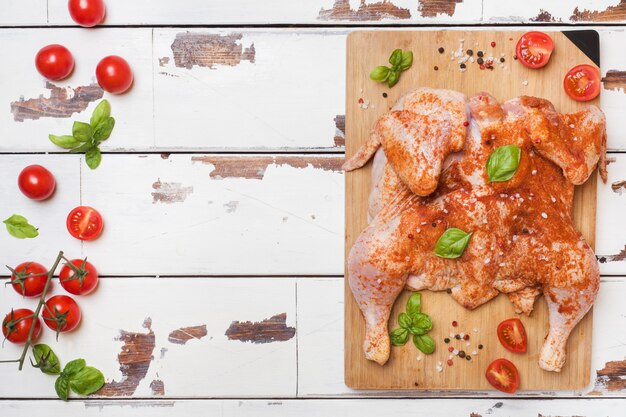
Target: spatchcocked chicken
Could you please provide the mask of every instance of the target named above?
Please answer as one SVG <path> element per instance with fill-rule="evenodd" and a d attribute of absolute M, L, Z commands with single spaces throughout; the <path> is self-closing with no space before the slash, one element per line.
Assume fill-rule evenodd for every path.
<path fill-rule="evenodd" d="M 560 371 L 566 360 L 566 344 L 571 331 L 590 309 L 596 297 L 599 284 L 599 271 L 594 253 L 572 223 L 573 186 L 584 183 L 598 165 L 601 178 L 606 182 L 606 139 L 604 114 L 593 105 L 572 114 L 558 114 L 548 100 L 523 96 L 500 104 L 488 93 L 479 93 L 467 100 L 463 94 L 454 91 L 420 88 L 404 95 L 392 110 L 379 119 L 368 141 L 343 167 L 348 171 L 362 167 L 373 157 L 372 186 L 369 202 L 370 223 L 357 239 L 349 254 L 348 269 L 350 287 L 366 321 L 365 356 L 382 365 L 387 361 L 390 353 L 388 322 L 392 306 L 402 289 L 439 291 L 450 290 L 453 298 L 467 309 L 473 309 L 504 292 L 518 313 L 530 314 L 536 297 L 543 292 L 548 303 L 550 328 L 540 353 L 539 366 L 547 371 Z M 490 181 L 486 167 L 488 159 L 497 149 L 512 145 L 519 148 L 519 162 L 511 178 L 498 182 Z M 441 235 L 453 227 L 472 234 L 463 254 L 455 260 L 438 256 L 434 249 Z"/>

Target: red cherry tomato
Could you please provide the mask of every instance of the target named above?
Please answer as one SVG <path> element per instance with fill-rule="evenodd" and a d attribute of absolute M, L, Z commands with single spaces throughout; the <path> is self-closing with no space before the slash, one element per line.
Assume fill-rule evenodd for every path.
<path fill-rule="evenodd" d="M 519 61 L 525 66 L 531 68 L 541 68 L 547 64 L 554 49 L 554 44 L 552 39 L 546 34 L 542 32 L 532 31 L 523 35 L 519 40 L 516 47 L 516 55 Z"/>
<path fill-rule="evenodd" d="M 105 15 L 105 6 L 103 0 L 68 0 L 68 7 L 71 18 L 79 25 L 85 27 L 92 27 L 101 23 Z"/>
<path fill-rule="evenodd" d="M 527 338 L 525 328 L 522 322 L 517 318 L 511 318 L 513 319 L 508 319 L 502 322 L 498 325 L 497 332 L 498 337 L 502 345 L 508 350 L 515 353 L 524 353 L 527 349 Z"/>
<path fill-rule="evenodd" d="M 493 361 L 487 368 L 485 376 L 491 385 L 498 390 L 507 393 L 513 393 L 518 389 L 520 380 L 518 371 L 514 364 L 506 359 L 502 358 Z"/>
<path fill-rule="evenodd" d="M 97 239 L 101 235 L 104 225 L 103 220 L 99 212 L 94 208 L 86 206 L 80 206 L 73 209 L 68 215 L 66 225 L 69 232 L 74 238 L 88 241 Z"/>
<path fill-rule="evenodd" d="M 10 312 L 4 319 L 2 325 L 2 332 L 6 339 L 13 343 L 22 344 L 26 342 L 34 319 L 33 317 L 34 313 L 32 310 L 26 309 L 18 309 Z M 31 338 L 32 342 L 39 338 L 41 331 L 41 323 L 38 317 L 36 320 Z M 24 318 L 24 317 L 32 316 L 29 318 Z"/>
<path fill-rule="evenodd" d="M 569 97 L 577 101 L 587 101 L 592 100 L 598 96 L 600 92 L 600 75 L 598 69 L 590 65 L 584 64 L 573 67 L 567 74 L 564 79 L 564 88 Z"/>
<path fill-rule="evenodd" d="M 24 262 L 17 266 L 11 276 L 12 286 L 16 292 L 26 297 L 33 297 L 41 295 L 43 293 L 47 278 L 48 270 L 41 264 L 34 262 Z"/>
<path fill-rule="evenodd" d="M 94 290 L 98 283 L 99 278 L 98 273 L 94 266 L 85 260 L 75 259 L 70 261 L 70 262 L 78 271 L 73 270 L 68 264 L 64 265 L 60 272 L 59 279 L 63 288 L 70 293 L 76 295 L 84 295 L 88 294 Z"/>
<path fill-rule="evenodd" d="M 120 94 L 126 92 L 131 86 L 133 82 L 133 75 L 131 67 L 126 60 L 118 56 L 112 55 L 104 58 L 99 62 L 96 68 L 96 75 L 99 85 L 106 91 L 113 94 Z"/>
<path fill-rule="evenodd" d="M 18 177 L 18 186 L 22 193 L 27 197 L 34 200 L 44 200 L 50 197 L 54 192 L 56 184 L 55 179 L 52 173 L 44 167 L 40 165 L 30 165 L 22 170 Z"/>
<path fill-rule="evenodd" d="M 64 46 L 57 44 L 51 44 L 40 49 L 36 56 L 35 60 L 36 68 L 41 75 L 49 80 L 56 81 L 64 79 L 70 75 L 74 67 L 74 60 L 70 51 Z"/>
<path fill-rule="evenodd" d="M 48 299 L 43 307 L 43 311 L 42 315 L 44 322 L 49 328 L 58 332 L 68 332 L 74 330 L 78 325 L 81 319 L 81 312 L 79 306 L 71 297 L 63 295 L 57 295 Z"/>

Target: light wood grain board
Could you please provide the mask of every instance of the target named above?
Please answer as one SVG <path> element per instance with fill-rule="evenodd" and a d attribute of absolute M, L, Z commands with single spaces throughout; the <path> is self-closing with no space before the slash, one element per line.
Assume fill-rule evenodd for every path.
<path fill-rule="evenodd" d="M 488 91 L 501 101 L 521 95 L 531 95 L 549 99 L 561 113 L 573 111 L 584 106 L 566 97 L 562 87 L 563 76 L 574 65 L 593 62 L 560 32 L 550 32 L 555 44 L 555 51 L 548 66 L 539 71 L 529 70 L 513 60 L 515 44 L 522 32 L 425 31 L 421 32 L 353 32 L 348 38 L 347 59 L 346 152 L 348 159 L 367 138 L 377 118 L 389 109 L 403 92 L 421 86 L 458 90 L 469 96 L 480 91 Z M 521 390 L 552 389 L 579 389 L 588 385 L 590 380 L 591 336 L 591 312 L 573 331 L 568 344 L 568 361 L 561 374 L 542 371 L 537 364 L 539 351 L 548 327 L 547 307 L 542 299 L 537 300 L 531 317 L 521 317 L 529 335 L 528 352 L 524 355 L 512 355 L 498 343 L 495 331 L 499 322 L 515 315 L 506 297 L 501 296 L 471 312 L 462 308 L 445 293 L 424 292 L 423 310 L 434 318 L 435 327 L 431 333 L 437 344 L 436 353 L 417 361 L 418 352 L 412 344 L 392 349 L 390 361 L 382 367 L 365 359 L 363 353 L 364 321 L 346 282 L 345 361 L 345 383 L 352 388 L 371 389 L 492 389 L 484 377 L 484 370 L 493 359 L 503 357 L 513 360 L 521 373 Z M 355 239 L 367 224 L 367 200 L 370 190 L 370 166 L 346 175 L 346 258 Z M 370 80 L 368 75 L 372 68 L 386 63 L 390 53 L 395 48 L 414 50 L 414 67 L 402 74 L 399 84 L 391 90 Z M 583 186 L 578 188 L 575 198 L 574 217 L 577 226 L 592 246 L 595 240 L 596 183 L 595 175 Z M 505 57 L 504 67 L 496 64 L 493 71 L 479 69 L 478 65 L 467 62 L 467 72 L 461 72 L 457 59 L 450 60 L 451 51 L 473 49 L 475 58 L 478 50 L 485 51 L 485 56 Z M 446 365 L 449 353 L 443 340 L 451 333 L 469 332 L 471 347 L 457 341 L 455 347 L 471 352 L 478 351 L 469 362 L 456 357 L 453 366 Z M 397 301 L 391 315 L 390 329 L 397 327 L 396 317 L 403 311 L 409 292 L 404 292 Z M 370 104 L 368 109 L 363 109 L 357 101 L 361 98 Z M 437 362 L 443 363 L 443 373 L 436 370 Z M 457 329 L 450 326 L 453 319 L 461 324 Z M 486 347 L 483 351 L 475 347 L 480 343 Z M 443 55 L 438 52 L 439 46 L 445 48 Z M 600 103 L 598 98 L 590 104 Z"/>

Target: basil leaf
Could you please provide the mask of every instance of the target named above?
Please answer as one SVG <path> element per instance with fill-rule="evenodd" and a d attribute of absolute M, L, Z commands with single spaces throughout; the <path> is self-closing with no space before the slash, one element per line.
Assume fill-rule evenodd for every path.
<path fill-rule="evenodd" d="M 450 259 L 458 258 L 463 254 L 465 249 L 468 244 L 472 234 L 457 228 L 448 228 L 441 236 L 438 240 L 435 247 L 435 254 L 440 257 Z"/>
<path fill-rule="evenodd" d="M 413 321 L 415 321 L 415 315 L 421 312 L 421 293 L 417 292 L 411 295 L 407 302 L 406 307 L 406 312 Z"/>
<path fill-rule="evenodd" d="M 115 125 L 115 120 L 113 117 L 109 117 L 101 122 L 94 130 L 93 135 L 93 139 L 98 142 L 103 141 L 109 138 L 113 129 Z"/>
<path fill-rule="evenodd" d="M 400 346 L 405 345 L 408 340 L 409 335 L 409 331 L 407 329 L 401 328 L 396 328 L 391 332 L 390 337 L 390 338 L 392 345 L 396 346 Z"/>
<path fill-rule="evenodd" d="M 391 70 L 387 79 L 388 86 L 391 88 L 396 85 L 399 80 L 399 72 L 397 71 Z"/>
<path fill-rule="evenodd" d="M 389 63 L 393 66 L 393 69 L 397 69 L 397 67 L 401 64 L 402 60 L 402 51 L 401 49 L 397 49 L 392 52 L 392 53 L 389 59 Z"/>
<path fill-rule="evenodd" d="M 43 373 L 51 375 L 57 375 L 61 373 L 60 363 L 58 358 L 49 346 L 45 344 L 37 344 L 32 347 L 33 354 L 35 358 L 35 367 L 39 368 Z"/>
<path fill-rule="evenodd" d="M 104 377 L 101 371 L 93 367 L 87 366 L 69 378 L 69 386 L 74 392 L 80 395 L 89 395 L 99 390 L 104 384 Z"/>
<path fill-rule="evenodd" d="M 412 66 L 413 58 L 413 52 L 411 51 L 404 51 L 403 53 L 402 51 L 401 62 L 398 68 L 402 71 L 404 71 L 408 69 Z"/>
<path fill-rule="evenodd" d="M 518 167 L 521 153 L 520 148 L 515 145 L 507 145 L 498 148 L 492 152 L 488 159 L 486 166 L 489 182 L 502 182 L 507 181 L 513 177 Z"/>
<path fill-rule="evenodd" d="M 435 349 L 435 343 L 431 336 L 425 335 L 413 335 L 413 341 L 414 345 L 422 352 L 425 354 L 432 354 Z"/>
<path fill-rule="evenodd" d="M 69 379 L 64 376 L 60 376 L 56 379 L 55 384 L 55 390 L 59 398 L 65 401 L 69 400 L 68 399 L 69 393 Z"/>
<path fill-rule="evenodd" d="M 3 221 L 9 234 L 15 237 L 20 239 L 29 238 L 36 238 L 39 234 L 38 229 L 33 226 L 29 224 L 27 219 L 21 215 L 13 214 L 12 216 Z"/>
<path fill-rule="evenodd" d="M 375 81 L 380 82 L 385 82 L 389 76 L 390 72 L 389 68 L 385 66 L 377 66 L 370 74 L 370 78 Z"/>
<path fill-rule="evenodd" d="M 81 142 L 86 142 L 92 139 L 93 129 L 90 124 L 82 122 L 74 121 L 72 129 L 72 134 L 75 139 Z"/>
<path fill-rule="evenodd" d="M 70 150 L 69 152 L 72 153 L 83 153 L 88 151 L 95 146 L 93 143 L 89 142 L 87 142 L 76 148 Z"/>
<path fill-rule="evenodd" d="M 413 325 L 418 331 L 413 334 L 424 334 L 431 330 L 433 326 L 432 320 L 428 315 L 421 313 L 417 313 L 413 319 Z"/>
<path fill-rule="evenodd" d="M 49 140 L 56 145 L 65 149 L 70 149 L 80 145 L 80 142 L 72 136 L 70 135 L 58 136 L 50 134 L 49 136 Z"/>
<path fill-rule="evenodd" d="M 85 156 L 86 162 L 90 169 L 95 169 L 100 165 L 101 161 L 101 153 L 100 149 L 96 146 L 94 146 L 85 153 Z"/>
<path fill-rule="evenodd" d="M 86 364 L 85 360 L 83 359 L 76 359 L 67 363 L 64 368 L 62 374 L 62 376 L 69 378 L 81 371 L 81 370 L 85 368 Z"/>
<path fill-rule="evenodd" d="M 401 313 L 398 318 L 398 322 L 401 327 L 405 329 L 409 329 L 412 325 L 412 321 L 410 317 L 405 313 Z"/>
<path fill-rule="evenodd" d="M 94 110 L 90 120 L 90 124 L 94 129 L 102 122 L 110 117 L 111 109 L 109 102 L 105 99 L 98 104 Z"/>

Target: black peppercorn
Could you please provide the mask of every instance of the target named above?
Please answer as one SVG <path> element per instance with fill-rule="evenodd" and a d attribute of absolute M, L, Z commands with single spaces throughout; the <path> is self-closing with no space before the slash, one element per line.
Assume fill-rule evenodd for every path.
<path fill-rule="evenodd" d="M 483 53 L 482 51 L 478 51 L 477 54 L 478 57 L 483 57 Z"/>
<path fill-rule="evenodd" d="M 468 355 L 464 358 L 469 361 L 471 360 L 471 356 L 469 355 Z"/>
<path fill-rule="evenodd" d="M 442 54 L 443 52 L 444 54 L 445 49 L 443 47 L 439 47 L 438 50 L 438 52 Z"/>
<path fill-rule="evenodd" d="M 464 358 L 466 355 L 466 353 L 462 350 L 460 351 L 459 351 L 458 355 L 460 358 Z"/>
<path fill-rule="evenodd" d="M 456 334 L 455 337 L 455 339 L 460 340 L 461 338 L 462 337 L 458 334 Z"/>
<path fill-rule="evenodd" d="M 452 292 L 452 289 L 449 288 L 445 291 L 449 294 L 453 293 Z"/>
<path fill-rule="evenodd" d="M 461 69 L 465 69 L 466 67 L 467 66 L 463 63 L 461 63 L 460 66 Z"/>
<path fill-rule="evenodd" d="M 439 69 L 438 66 L 434 66 L 434 70 L 437 71 Z"/>
<path fill-rule="evenodd" d="M 451 343 L 450 342 L 450 339 L 448 338 L 444 338 L 444 342 L 447 344 Z"/>
<path fill-rule="evenodd" d="M 483 60 L 482 58 L 478 58 L 477 61 L 478 64 L 481 65 L 485 62 Z"/>
<path fill-rule="evenodd" d="M 501 57 L 500 60 L 500 62 L 504 63 L 505 62 L 505 58 L 503 57 Z"/>
<path fill-rule="evenodd" d="M 382 93 L 382 95 L 385 99 L 386 98 L 388 97 L 387 93 L 383 92 L 385 93 Z"/>
<path fill-rule="evenodd" d="M 478 349 L 482 350 L 483 349 L 483 345 L 481 344 L 479 344 L 478 347 Z"/>
<path fill-rule="evenodd" d="M 472 56 L 473 55 L 473 51 L 470 49 L 469 48 L 466 52 L 468 56 Z"/>

